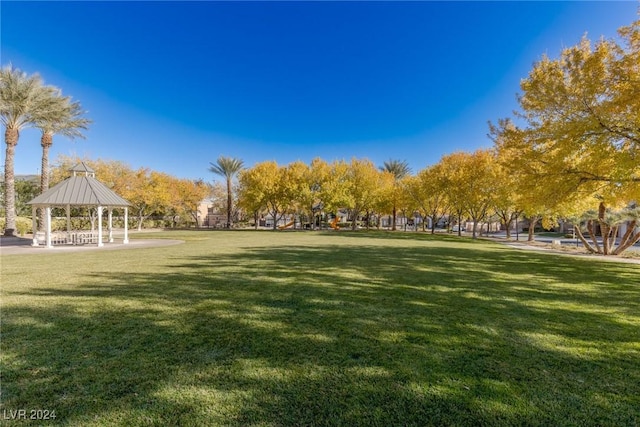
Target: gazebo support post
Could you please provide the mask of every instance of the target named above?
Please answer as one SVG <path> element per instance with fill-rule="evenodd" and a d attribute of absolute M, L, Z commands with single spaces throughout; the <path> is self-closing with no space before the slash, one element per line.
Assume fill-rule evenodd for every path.
<path fill-rule="evenodd" d="M 71 217 L 70 206 L 68 203 L 66 206 L 67 226 L 67 242 L 70 242 L 71 240 Z"/>
<path fill-rule="evenodd" d="M 113 209 L 109 207 L 108 210 L 108 241 L 109 243 L 113 243 L 113 230 L 112 215 Z"/>
<path fill-rule="evenodd" d="M 48 206 L 45 209 L 45 221 L 46 225 L 45 228 L 45 233 L 46 247 L 49 248 L 53 248 L 51 236 L 51 208 L 52 207 Z"/>
<path fill-rule="evenodd" d="M 97 209 L 98 230 L 98 240 L 97 244 L 98 248 L 103 246 L 102 237 L 103 239 L 102 224 L 103 207 L 98 205 Z"/>
<path fill-rule="evenodd" d="M 128 234 L 128 207 L 125 207 L 124 210 L 124 235 L 123 244 L 127 244 L 129 243 Z"/>
<path fill-rule="evenodd" d="M 37 233 L 38 229 L 37 224 L 37 207 L 34 205 L 32 205 L 32 229 L 33 235 L 32 246 L 36 247 L 39 246 L 37 238 Z"/>

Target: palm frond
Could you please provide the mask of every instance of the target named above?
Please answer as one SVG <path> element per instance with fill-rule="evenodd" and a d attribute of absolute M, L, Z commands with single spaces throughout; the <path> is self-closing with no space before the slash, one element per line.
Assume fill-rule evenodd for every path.
<path fill-rule="evenodd" d="M 406 160 L 402 161 L 392 159 L 388 161 L 384 161 L 382 166 L 379 169 L 384 172 L 388 172 L 392 174 L 396 180 L 400 180 L 405 177 L 411 174 L 411 170 Z"/>
<path fill-rule="evenodd" d="M 2 68 L 0 72 L 0 115 L 2 123 L 8 128 L 17 129 L 21 129 L 32 122 L 32 113 L 39 108 L 46 108 L 47 100 L 47 96 L 44 96 L 47 91 L 40 76 L 36 74 L 29 76 L 24 72 L 10 65 Z"/>
<path fill-rule="evenodd" d="M 48 133 L 52 135 L 57 134 L 65 136 L 71 139 L 77 138 L 86 138 L 81 130 L 87 130 L 89 125 L 92 121 L 84 117 L 85 112 L 78 101 L 72 101 L 70 97 L 62 97 L 59 92 L 54 90 L 49 93 L 50 98 L 41 109 L 36 110 L 32 117 L 36 126 L 41 129 L 43 133 Z"/>
<path fill-rule="evenodd" d="M 220 156 L 215 163 L 210 163 L 211 167 L 209 169 L 210 173 L 211 172 L 229 179 L 233 177 L 237 173 L 244 167 L 243 161 L 240 159 L 232 158 L 230 157 Z"/>

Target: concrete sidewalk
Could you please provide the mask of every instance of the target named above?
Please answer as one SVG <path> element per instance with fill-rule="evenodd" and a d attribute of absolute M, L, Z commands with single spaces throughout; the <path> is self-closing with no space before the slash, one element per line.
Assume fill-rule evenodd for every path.
<path fill-rule="evenodd" d="M 551 253 L 566 256 L 585 258 L 597 260 L 636 264 L 640 264 L 640 258 L 625 258 L 618 256 L 606 256 L 598 254 L 592 254 L 585 252 L 577 252 L 566 250 L 560 250 L 555 248 L 550 245 L 538 244 L 531 244 L 527 242 L 511 241 L 499 238 L 492 238 L 490 237 L 485 240 L 496 242 L 517 249 L 534 251 Z"/>
<path fill-rule="evenodd" d="M 120 240 L 113 243 L 106 243 L 101 248 L 94 244 L 74 245 L 58 245 L 51 248 L 47 248 L 43 246 L 32 247 L 32 238 L 14 237 L 3 237 L 0 237 L 0 255 L 44 254 L 50 254 L 98 250 L 117 250 L 158 247 L 174 245 L 184 243 L 182 240 L 158 239 L 130 239 L 128 244 L 123 244 Z"/>

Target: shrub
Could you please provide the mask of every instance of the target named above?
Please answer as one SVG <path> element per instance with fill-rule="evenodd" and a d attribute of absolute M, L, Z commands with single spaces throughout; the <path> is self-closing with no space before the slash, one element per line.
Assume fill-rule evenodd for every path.
<path fill-rule="evenodd" d="M 16 219 L 16 233 L 21 236 L 32 231 L 32 219 L 28 217 L 24 217 L 18 216 Z M 6 219 L 4 218 L 0 218 L 0 230 L 5 230 Z"/>

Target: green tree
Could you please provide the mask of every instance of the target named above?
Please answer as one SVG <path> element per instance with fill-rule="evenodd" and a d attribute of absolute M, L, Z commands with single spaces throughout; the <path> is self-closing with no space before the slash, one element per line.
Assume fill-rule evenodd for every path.
<path fill-rule="evenodd" d="M 57 108 L 51 114 L 43 116 L 37 115 L 34 119 L 35 127 L 39 128 L 42 133 L 41 138 L 42 156 L 41 169 L 42 173 L 41 178 L 41 184 L 42 192 L 46 191 L 49 187 L 49 150 L 53 143 L 53 139 L 54 135 L 61 135 L 72 139 L 79 138 L 84 139 L 85 137 L 81 130 L 87 130 L 91 120 L 83 117 L 84 112 L 79 102 L 72 101 L 70 97 L 62 97 L 58 91 L 55 101 L 58 105 Z"/>
<path fill-rule="evenodd" d="M 232 205 L 233 201 L 232 196 L 232 181 L 234 176 L 243 169 L 243 161 L 239 159 L 222 156 L 220 156 L 215 163 L 210 163 L 211 165 L 209 171 L 225 178 L 227 189 L 227 220 L 226 227 L 231 229 L 232 223 Z"/>
<path fill-rule="evenodd" d="M 14 166 L 15 150 L 18 143 L 20 131 L 27 127 L 34 126 L 34 117 L 48 117 L 53 114 L 57 114 L 58 103 L 56 102 L 55 89 L 44 85 L 40 76 L 36 74 L 30 76 L 10 65 L 2 68 L 0 72 L 0 116 L 5 129 L 5 141 L 6 147 L 4 177 L 4 187 L 5 191 L 4 198 L 6 220 L 4 234 L 8 236 L 15 235 L 16 223 L 15 178 Z"/>
<path fill-rule="evenodd" d="M 27 203 L 39 194 L 39 186 L 34 180 L 28 179 L 18 179 L 15 181 L 16 201 L 16 212 L 17 216 L 27 217 L 31 217 L 32 209 Z"/>
<path fill-rule="evenodd" d="M 63 97 L 57 89 L 52 95 L 57 106 L 50 114 L 41 115 L 39 114 L 34 117 L 35 126 L 40 129 L 42 133 L 41 138 L 42 154 L 41 165 L 41 192 L 45 192 L 49 187 L 49 150 L 53 143 L 53 136 L 57 134 L 65 136 L 71 139 L 78 138 L 85 138 L 81 130 L 86 130 L 91 122 L 89 119 L 82 117 L 84 113 L 79 102 L 72 101 L 70 97 Z M 44 212 L 40 212 L 40 224 L 44 225 Z"/>

